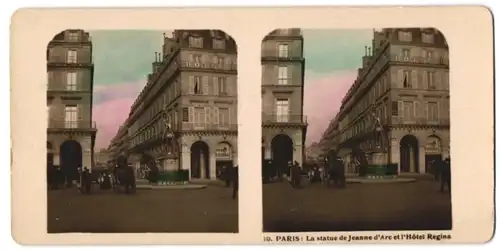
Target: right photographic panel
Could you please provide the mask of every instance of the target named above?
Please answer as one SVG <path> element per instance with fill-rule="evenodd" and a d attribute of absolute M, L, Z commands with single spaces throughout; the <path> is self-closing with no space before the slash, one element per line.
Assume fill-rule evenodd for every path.
<path fill-rule="evenodd" d="M 262 138 L 263 232 L 275 232 L 402 230 L 448 230 L 452 228 L 450 134 L 449 51 L 445 37 L 439 30 L 428 27 L 392 28 L 338 30 L 286 28 L 273 30 L 263 39 L 261 55 L 262 69 Z"/>

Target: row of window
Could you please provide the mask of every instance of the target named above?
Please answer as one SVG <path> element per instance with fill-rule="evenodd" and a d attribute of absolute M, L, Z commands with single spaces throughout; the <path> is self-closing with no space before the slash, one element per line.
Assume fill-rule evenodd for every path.
<path fill-rule="evenodd" d="M 204 95 L 211 95 L 226 96 L 231 94 L 228 87 L 228 78 L 224 76 L 189 76 L 189 87 L 188 92 L 189 94 Z M 181 94 L 181 82 L 175 80 L 171 85 L 167 86 L 165 91 L 162 96 L 158 98 L 142 116 L 132 127 L 132 136 L 140 128 L 147 123 L 167 106 Z"/>
<path fill-rule="evenodd" d="M 61 79 L 57 78 L 56 79 L 56 74 L 64 74 L 65 78 L 61 81 L 64 81 L 64 90 L 69 91 L 76 91 L 80 90 L 79 85 L 78 76 L 78 72 L 74 71 L 62 72 L 47 71 L 48 77 L 48 90 L 52 89 L 51 85 Z M 60 83 L 55 83 L 58 84 Z"/>
<path fill-rule="evenodd" d="M 230 114 L 231 108 L 227 107 L 183 107 L 182 110 L 181 119 L 183 123 L 182 128 L 193 130 L 201 130 L 208 129 L 207 127 L 213 128 L 218 128 L 222 130 L 229 129 L 231 123 Z M 158 119 L 146 129 L 132 138 L 132 144 L 136 145 L 142 142 L 150 139 L 156 135 L 159 135 L 165 132 L 165 124 L 167 121 L 174 131 L 178 129 L 178 111 L 172 111 L 167 114 L 167 119 L 166 121 Z"/>
<path fill-rule="evenodd" d="M 412 35 L 412 32 L 408 31 L 399 31 L 398 34 L 398 40 L 405 42 L 412 42 L 414 39 Z M 432 33 L 422 32 L 421 35 L 421 42 L 428 44 L 433 44 L 435 39 L 435 35 Z"/>
<path fill-rule="evenodd" d="M 140 118 L 136 120 L 130 128 L 130 135 L 133 135 L 141 128 L 147 123 L 153 119 L 157 114 L 161 112 L 169 105 L 179 96 L 181 95 L 181 82 L 176 80 L 166 87 L 164 91 L 161 96 L 157 97 L 153 104 L 151 104 L 147 110 L 142 113 Z"/>
<path fill-rule="evenodd" d="M 447 86 L 439 86 L 438 83 L 448 82 L 445 74 L 439 76 L 444 78 L 437 82 L 436 70 L 402 70 L 402 81 L 401 79 L 392 84 L 393 88 L 419 89 L 430 90 L 436 90 L 447 89 Z M 348 117 L 355 118 L 380 98 L 391 86 L 390 74 L 386 73 L 379 78 L 379 79 L 374 85 L 366 96 L 360 100 L 356 106 L 349 112 Z"/>
<path fill-rule="evenodd" d="M 80 127 L 79 125 L 82 118 L 81 118 L 79 110 L 80 110 L 78 105 L 65 105 L 64 108 L 64 121 L 58 121 L 58 125 L 53 125 L 59 127 L 61 126 L 65 128 L 76 128 Z M 49 121 L 48 119 L 49 126 L 50 128 L 52 121 L 53 106 L 48 104 L 47 109 Z"/>
<path fill-rule="evenodd" d="M 192 62 L 194 66 L 200 66 L 203 64 L 207 63 L 211 63 L 216 65 L 220 68 L 225 68 L 223 67 L 229 65 L 232 63 L 230 57 L 226 57 L 219 55 L 205 55 L 199 54 L 193 53 L 195 54 L 189 54 L 188 57 L 188 62 Z"/>
<path fill-rule="evenodd" d="M 419 84 L 419 82 L 423 84 L 424 88 L 430 90 L 436 90 L 439 88 L 438 87 L 436 83 L 436 72 L 432 70 L 414 71 L 417 74 L 421 73 L 420 78 L 416 79 L 412 78 L 412 71 L 410 70 L 404 70 L 403 73 L 403 79 L 402 86 L 398 87 L 413 89 L 411 88 L 418 88 Z"/>
<path fill-rule="evenodd" d="M 209 76 L 189 76 L 189 94 L 206 95 L 214 95 L 225 96 L 229 95 L 227 77 L 219 76 L 215 76 L 211 77 L 211 82 Z"/>
<path fill-rule="evenodd" d="M 401 61 L 410 61 L 414 59 L 416 59 L 415 60 L 420 58 L 422 59 L 424 63 L 443 63 L 448 60 L 446 59 L 448 58 L 447 54 L 443 55 L 440 56 L 438 53 L 435 53 L 431 50 L 420 48 L 403 48 L 397 56 L 396 60 Z M 437 59 L 441 59 L 443 61 L 437 61 Z M 419 52 L 422 55 L 418 56 Z"/>
<path fill-rule="evenodd" d="M 78 63 L 78 51 L 74 49 L 70 49 L 66 51 L 66 55 L 65 60 L 66 63 Z M 48 50 L 47 51 L 47 59 L 49 60 L 51 57 L 52 56 L 51 53 L 53 53 L 53 50 L 56 50 L 60 48 L 52 48 Z"/>
<path fill-rule="evenodd" d="M 202 37 L 198 37 L 190 36 L 189 39 L 189 46 L 193 48 L 203 48 L 203 42 L 204 38 Z M 212 39 L 212 49 L 223 50 L 226 48 L 225 40 L 223 39 Z"/>
<path fill-rule="evenodd" d="M 77 42 L 82 40 L 82 32 L 80 31 L 66 31 L 66 40 L 72 42 Z"/>
<path fill-rule="evenodd" d="M 290 42 L 280 42 L 276 44 L 274 42 L 271 47 L 271 45 L 263 44 L 261 50 L 262 57 L 271 57 L 284 58 L 284 59 L 288 58 L 292 55 L 290 46 Z"/>
<path fill-rule="evenodd" d="M 416 120 L 423 119 L 430 122 L 438 122 L 441 118 L 449 116 L 445 111 L 440 111 L 439 106 L 441 102 L 435 101 L 393 101 L 391 104 L 391 113 L 392 117 L 398 117 L 408 122 L 416 122 Z M 365 116 L 364 118 L 358 121 L 348 129 L 341 133 L 341 139 L 345 140 L 355 135 L 372 130 L 374 123 L 374 118 L 370 116 Z M 379 107 L 376 111 L 376 115 L 384 125 L 389 118 L 387 112 L 389 108 L 387 104 Z"/>
<path fill-rule="evenodd" d="M 230 107 L 184 107 L 182 111 L 183 112 L 182 121 L 191 123 L 194 125 L 194 129 L 205 129 L 205 126 L 214 124 L 219 126 L 221 128 L 229 128 L 230 124 Z"/>

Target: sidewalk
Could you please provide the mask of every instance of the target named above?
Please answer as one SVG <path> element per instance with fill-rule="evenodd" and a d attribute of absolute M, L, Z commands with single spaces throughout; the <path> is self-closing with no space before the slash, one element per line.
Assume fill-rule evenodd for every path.
<path fill-rule="evenodd" d="M 192 189 L 202 189 L 207 187 L 208 186 L 203 184 L 183 183 L 177 183 L 157 184 L 151 184 L 146 180 L 137 180 L 136 183 L 136 187 L 137 189 L 150 190 L 167 190 L 171 189 L 175 190 Z"/>

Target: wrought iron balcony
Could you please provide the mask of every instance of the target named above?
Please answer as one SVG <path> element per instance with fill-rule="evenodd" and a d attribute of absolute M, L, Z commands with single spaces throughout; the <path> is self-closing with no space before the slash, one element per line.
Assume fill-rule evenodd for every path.
<path fill-rule="evenodd" d="M 89 60 L 83 60 L 80 58 L 75 59 L 77 60 L 70 60 L 65 56 L 50 56 L 47 60 L 47 66 L 50 67 L 64 66 L 73 67 L 93 67 L 94 65 L 93 61 L 91 59 Z"/>
<path fill-rule="evenodd" d="M 262 114 L 262 123 L 265 124 L 307 124 L 307 116 L 301 115 L 285 114 L 287 115 L 269 114 Z"/>
<path fill-rule="evenodd" d="M 436 65 L 449 66 L 449 59 L 444 57 L 430 57 L 430 58 L 419 56 L 408 56 L 408 57 L 396 55 L 392 55 L 389 59 L 393 62 L 396 62 L 414 64 L 425 64 Z"/>
<path fill-rule="evenodd" d="M 238 125 L 237 123 L 223 124 L 222 123 L 216 124 L 194 123 L 182 122 L 182 131 L 237 131 L 238 129 Z"/>
<path fill-rule="evenodd" d="M 48 129 L 54 129 L 75 130 L 95 130 L 96 128 L 96 121 L 84 120 L 71 121 L 59 120 L 49 119 L 48 124 Z"/>
<path fill-rule="evenodd" d="M 49 82 L 47 91 L 50 92 L 90 92 L 91 90 L 87 88 L 81 88 L 83 87 L 72 85 L 74 86 L 66 85 L 51 85 Z"/>
<path fill-rule="evenodd" d="M 261 52 L 261 59 L 264 60 L 286 61 L 290 60 L 297 61 L 304 60 L 304 57 L 298 53 L 291 51 L 287 52 L 289 53 L 284 53 L 280 55 L 279 51 L 276 49 L 262 49 Z"/>
<path fill-rule="evenodd" d="M 221 63 L 223 64 L 215 63 L 206 63 L 190 61 L 181 61 L 181 68 L 195 69 L 208 70 L 229 71 L 236 71 L 237 69 L 237 64 L 235 63 Z"/>
<path fill-rule="evenodd" d="M 394 117 L 392 118 L 392 122 L 393 124 L 406 125 L 426 125 L 433 126 L 431 125 L 438 126 L 450 126 L 450 119 L 448 118 L 446 119 L 444 118 L 432 120 L 424 118 L 406 119 L 404 118 Z"/>

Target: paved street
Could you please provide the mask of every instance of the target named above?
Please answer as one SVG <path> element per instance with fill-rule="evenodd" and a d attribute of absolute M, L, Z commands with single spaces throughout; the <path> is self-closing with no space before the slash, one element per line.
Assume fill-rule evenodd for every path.
<path fill-rule="evenodd" d="M 48 192 L 48 232 L 95 232 L 99 233 L 108 232 L 232 232 L 238 232 L 238 200 L 231 200 L 231 189 L 217 186 L 210 186 L 203 189 L 177 190 L 138 190 L 136 194 L 128 195 L 121 193 L 116 195 L 111 191 L 101 191 L 94 189 L 94 193 L 90 195 L 81 195 L 75 190 L 60 190 Z"/>
<path fill-rule="evenodd" d="M 376 184 L 348 184 L 345 190 L 326 189 L 323 185 L 315 184 L 295 190 L 287 183 L 264 184 L 263 191 L 264 231 L 268 232 L 332 231 L 393 230 L 435 230 L 451 228 L 451 208 L 450 195 L 439 193 L 439 183 L 435 181 L 419 181 L 411 183 Z"/>

